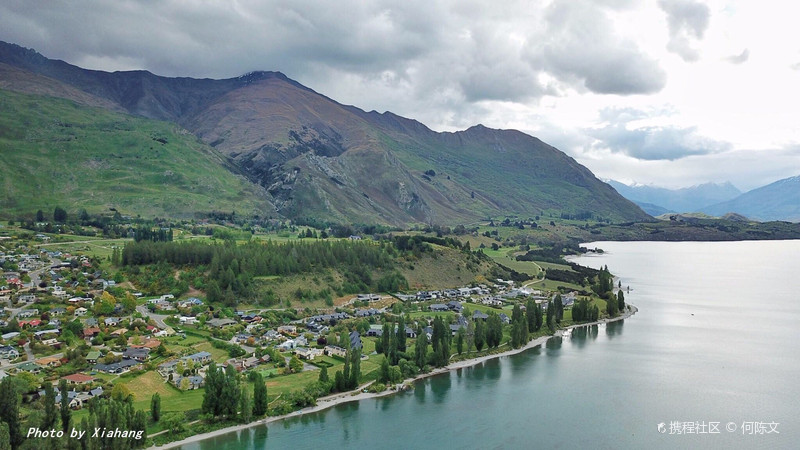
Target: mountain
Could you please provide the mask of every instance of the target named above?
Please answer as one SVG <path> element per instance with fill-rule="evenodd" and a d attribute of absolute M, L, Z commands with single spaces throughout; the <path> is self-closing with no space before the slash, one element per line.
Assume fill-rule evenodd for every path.
<path fill-rule="evenodd" d="M 277 216 L 262 189 L 241 176 L 223 155 L 171 123 L 137 117 L 105 109 L 80 105 L 72 101 L 46 96 L 19 93 L 0 89 L 0 152 L 3 162 L 0 166 L 0 212 L 17 215 L 31 214 L 40 208 L 50 214 L 57 205 L 75 213 L 84 208 L 90 213 L 107 212 L 112 208 L 131 216 L 188 218 L 200 213 L 219 211 Z"/>
<path fill-rule="evenodd" d="M 800 222 L 800 176 L 789 177 L 747 192 L 729 201 L 723 202 L 704 208 L 703 212 L 719 216 L 731 212 L 737 213 L 759 221 L 784 220 L 782 221 Z"/>
<path fill-rule="evenodd" d="M 742 193 L 729 182 L 720 184 L 714 183 L 707 183 L 676 190 L 659 187 L 644 185 L 638 185 L 630 186 L 614 180 L 607 181 L 623 196 L 641 206 L 652 215 L 658 215 L 670 212 L 693 212 L 702 211 L 704 207 L 733 199 Z"/>
<path fill-rule="evenodd" d="M 3 89 L 64 98 L 80 104 L 171 123 L 177 132 L 184 128 L 206 144 L 202 151 L 225 157 L 221 164 L 234 174 L 246 176 L 255 192 L 260 190 L 269 211 L 288 217 L 348 222 L 379 223 L 404 226 L 422 223 L 456 224 L 473 222 L 490 216 L 551 214 L 616 221 L 649 220 L 644 212 L 567 155 L 533 137 L 514 130 L 494 130 L 480 125 L 455 133 L 437 133 L 418 122 L 389 113 L 366 112 L 334 101 L 276 72 L 256 72 L 225 80 L 160 77 L 145 71 L 109 72 L 86 70 L 12 44 L 0 43 L 0 82 Z M 238 209 L 233 202 L 228 210 Z"/>

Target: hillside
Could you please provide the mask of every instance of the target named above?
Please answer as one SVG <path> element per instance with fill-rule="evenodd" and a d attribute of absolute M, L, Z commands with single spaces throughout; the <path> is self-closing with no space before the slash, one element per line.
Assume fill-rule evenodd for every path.
<path fill-rule="evenodd" d="M 30 214 L 41 208 L 50 213 L 56 205 L 75 213 L 82 208 L 92 213 L 116 208 L 123 214 L 148 216 L 191 217 L 196 213 L 219 211 L 267 215 L 274 210 L 260 190 L 242 177 L 233 173 L 225 158 L 174 124 L 135 117 L 107 110 L 79 105 L 71 101 L 38 95 L 22 94 L 0 89 L 0 153 L 3 157 L 0 172 L 2 187 L 0 194 L 0 210 L 7 214 Z"/>
<path fill-rule="evenodd" d="M 779 220 L 795 222 L 800 222 L 800 176 L 796 176 L 777 181 L 768 185 L 747 192 L 729 201 L 716 204 L 702 209 L 706 213 L 718 216 L 730 212 L 738 213 L 752 219 L 763 221 Z"/>
<path fill-rule="evenodd" d="M 720 184 L 714 183 L 707 183 L 679 189 L 669 189 L 655 186 L 641 185 L 630 186 L 614 180 L 608 180 L 609 184 L 624 197 L 636 203 L 652 215 L 658 215 L 670 212 L 691 212 L 702 211 L 704 207 L 733 199 L 742 193 L 729 182 Z"/>
<path fill-rule="evenodd" d="M 575 218 L 614 221 L 649 220 L 649 216 L 567 155 L 535 138 L 513 130 L 494 130 L 479 125 L 458 133 L 438 133 L 413 120 L 387 113 L 365 112 L 355 107 L 342 105 L 276 72 L 257 72 L 226 80 L 160 77 L 144 71 L 110 73 L 82 69 L 62 61 L 54 61 L 17 45 L 0 43 L 0 62 L 16 68 L 13 78 L 2 80 L 9 89 L 55 96 L 172 123 L 164 128 L 183 127 L 225 156 L 230 170 L 244 175 L 263 190 L 263 202 L 272 204 L 285 217 L 395 225 L 472 223 L 482 219 L 512 215 L 530 217 L 546 213 Z"/>

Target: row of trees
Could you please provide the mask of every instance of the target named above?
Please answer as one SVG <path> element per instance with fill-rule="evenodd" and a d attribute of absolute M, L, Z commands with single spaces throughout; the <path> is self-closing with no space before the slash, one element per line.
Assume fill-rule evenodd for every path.
<path fill-rule="evenodd" d="M 260 417 L 268 412 L 267 390 L 263 378 L 260 374 L 253 372 L 250 376 L 254 386 L 252 399 L 247 389 L 243 389 L 239 375 L 234 366 L 230 365 L 225 369 L 217 368 L 215 363 L 211 362 L 206 372 L 205 385 L 205 390 L 201 409 L 203 413 L 208 414 L 214 418 L 222 418 L 232 419 L 237 418 L 244 423 L 249 422 L 253 416 Z"/>

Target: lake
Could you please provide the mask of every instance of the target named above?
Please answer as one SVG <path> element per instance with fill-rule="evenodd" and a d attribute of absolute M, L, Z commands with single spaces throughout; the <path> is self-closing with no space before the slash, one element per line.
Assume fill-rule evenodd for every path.
<path fill-rule="evenodd" d="M 750 241 L 717 243 L 601 242 L 584 245 L 606 251 L 575 258 L 578 263 L 596 268 L 605 265 L 631 290 L 626 297 L 640 312 L 624 321 L 575 330 L 571 338 L 552 338 L 546 346 L 421 381 L 411 393 L 341 405 L 325 411 L 232 433 L 181 448 L 185 449 L 298 448 L 682 448 L 800 448 L 798 419 L 800 392 L 800 327 L 800 241 Z"/>

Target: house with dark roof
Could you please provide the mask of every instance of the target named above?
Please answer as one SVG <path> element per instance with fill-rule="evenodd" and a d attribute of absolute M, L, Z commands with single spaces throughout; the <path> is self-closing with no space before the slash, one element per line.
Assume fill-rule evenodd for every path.
<path fill-rule="evenodd" d="M 479 310 L 475 310 L 472 316 L 473 320 L 481 320 L 485 321 L 488 319 L 488 315 L 485 313 Z"/>
<path fill-rule="evenodd" d="M 148 361 L 150 349 L 145 347 L 137 347 L 139 348 L 131 347 L 127 347 L 123 353 L 123 358 L 128 359 L 132 359 L 141 362 Z"/>
<path fill-rule="evenodd" d="M 129 359 L 124 359 L 120 361 L 110 364 L 96 364 L 93 369 L 94 370 L 112 374 L 118 374 L 123 373 L 129 371 L 131 367 L 136 366 L 140 364 L 140 362 L 135 360 Z"/>
<path fill-rule="evenodd" d="M 350 341 L 350 348 L 352 349 L 356 349 L 360 350 L 362 347 L 362 343 L 360 335 L 358 332 L 354 330 L 350 333 L 349 337 Z"/>
<path fill-rule="evenodd" d="M 431 304 L 429 307 L 430 311 L 439 312 L 443 312 L 448 311 L 451 309 L 445 304 Z"/>

